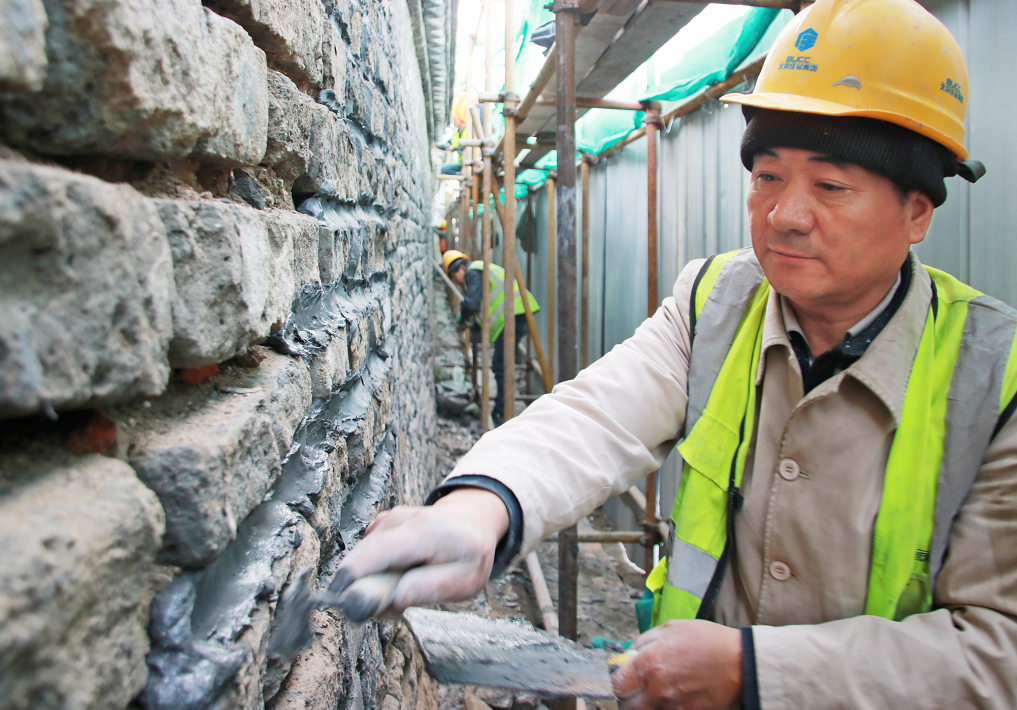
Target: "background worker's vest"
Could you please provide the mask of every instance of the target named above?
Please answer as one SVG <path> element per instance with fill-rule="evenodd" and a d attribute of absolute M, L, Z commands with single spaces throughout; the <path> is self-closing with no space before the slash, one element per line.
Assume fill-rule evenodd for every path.
<path fill-rule="evenodd" d="M 490 267 L 491 290 L 490 295 L 490 339 L 493 343 L 501 334 L 504 328 L 504 285 L 505 273 L 502 267 L 492 263 Z M 514 315 L 525 314 L 525 309 L 519 288 L 518 281 L 514 280 Z M 527 296 L 532 312 L 536 313 L 540 308 L 532 294 L 528 292 Z M 482 272 L 484 267 L 484 261 L 474 261 L 468 268 Z"/>
<path fill-rule="evenodd" d="M 988 443 L 1012 412 L 1017 384 L 1017 311 L 928 266 L 935 291 L 907 386 L 902 415 L 888 456 L 881 503 L 876 519 L 865 613 L 897 620 L 932 608 L 934 581 L 943 563 L 952 524 L 978 472 Z M 654 594 L 653 624 L 676 618 L 710 618 L 731 554 L 730 546 L 744 468 L 755 425 L 757 387 L 754 380 L 760 358 L 763 324 L 770 287 L 751 248 L 713 257 L 700 272 L 693 289 L 690 317 L 692 344 L 684 441 L 677 447 L 685 463 L 672 515 L 670 556 L 650 574 L 646 585 Z"/>

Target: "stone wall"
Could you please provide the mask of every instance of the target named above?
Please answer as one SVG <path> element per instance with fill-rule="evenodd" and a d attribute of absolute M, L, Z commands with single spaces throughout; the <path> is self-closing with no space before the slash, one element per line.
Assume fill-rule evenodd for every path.
<path fill-rule="evenodd" d="M 268 655 L 280 595 L 302 570 L 316 587 L 329 582 L 337 563 L 378 511 L 400 502 L 417 503 L 434 483 L 434 390 L 429 313 L 433 245 L 428 219 L 434 183 L 428 135 L 451 84 L 435 81 L 434 57 L 451 57 L 449 46 L 429 47 L 423 17 L 454 17 L 455 0 L 400 0 L 0 0 L 0 708 L 372 708 L 424 710 L 435 706 L 435 691 L 404 628 L 394 624 L 350 624 L 335 611 L 313 613 L 314 643 L 290 665 Z"/>

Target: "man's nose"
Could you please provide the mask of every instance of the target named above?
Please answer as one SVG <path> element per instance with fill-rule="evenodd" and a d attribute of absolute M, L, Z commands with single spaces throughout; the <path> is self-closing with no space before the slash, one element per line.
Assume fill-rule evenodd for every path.
<path fill-rule="evenodd" d="M 768 222 L 776 230 L 780 232 L 796 232 L 807 235 L 813 228 L 812 200 L 807 185 L 794 181 L 787 184 L 768 216 Z"/>

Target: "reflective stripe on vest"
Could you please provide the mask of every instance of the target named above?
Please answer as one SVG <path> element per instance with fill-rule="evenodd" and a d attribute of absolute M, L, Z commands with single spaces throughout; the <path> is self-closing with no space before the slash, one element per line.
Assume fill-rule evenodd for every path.
<path fill-rule="evenodd" d="M 490 296 L 490 341 L 494 343 L 504 330 L 504 284 L 505 272 L 502 266 L 491 263 L 490 268 L 491 289 Z M 514 314 L 519 315 L 525 313 L 525 309 L 519 287 L 518 281 L 514 281 Z M 536 313 L 540 308 L 532 294 L 527 293 L 528 298 L 532 312 Z M 478 260 L 470 264 L 470 269 L 483 272 L 484 262 Z"/>
<path fill-rule="evenodd" d="M 1017 391 L 1017 311 L 935 269 L 926 267 L 934 283 L 936 305 L 930 308 L 907 387 L 901 420 L 887 461 L 882 498 L 874 527 L 873 548 L 865 613 L 895 619 L 931 609 L 934 582 L 944 560 L 952 523 L 973 483 L 1000 416 Z M 769 286 L 750 248 L 715 257 L 702 269 L 692 292 L 692 343 L 685 441 L 677 448 L 685 463 L 673 511 L 670 562 L 661 562 L 646 583 L 655 594 L 654 625 L 668 619 L 710 616 L 725 571 L 729 533 L 754 426 L 757 369 Z"/>

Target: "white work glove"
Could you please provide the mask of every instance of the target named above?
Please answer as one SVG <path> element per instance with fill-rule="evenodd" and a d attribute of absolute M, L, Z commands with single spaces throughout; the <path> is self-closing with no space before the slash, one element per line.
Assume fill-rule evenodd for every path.
<path fill-rule="evenodd" d="M 382 616 L 398 616 L 406 607 L 469 599 L 481 591 L 490 575 L 497 545 L 508 528 L 508 512 L 500 498 L 487 490 L 464 488 L 454 491 L 429 507 L 400 506 L 381 514 L 366 530 L 364 539 L 346 555 L 337 570 L 337 579 L 356 580 L 348 588 L 354 593 L 359 585 L 365 594 L 370 593 L 371 580 L 362 578 L 379 573 L 405 571 L 391 592 L 391 602 L 382 612 Z"/>

